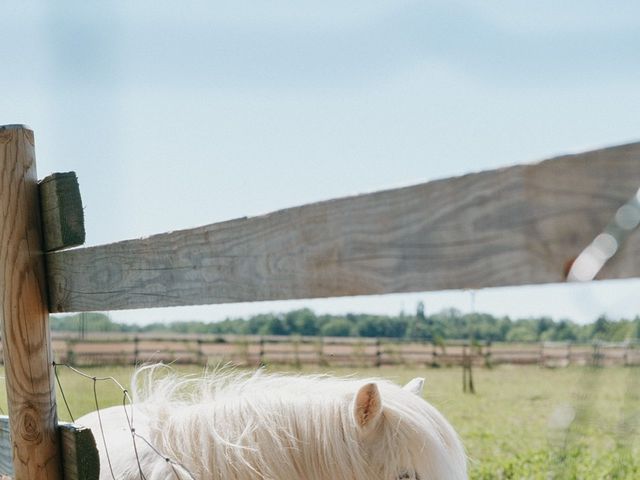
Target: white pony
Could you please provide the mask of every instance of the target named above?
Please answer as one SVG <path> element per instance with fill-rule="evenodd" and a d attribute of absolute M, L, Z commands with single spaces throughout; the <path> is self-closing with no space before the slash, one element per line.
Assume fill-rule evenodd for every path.
<path fill-rule="evenodd" d="M 324 375 L 302 376 L 256 373 L 219 372 L 196 378 L 181 378 L 171 372 L 159 375 L 159 366 L 140 369 L 133 378 L 133 407 L 111 407 L 85 416 L 76 422 L 92 429 L 100 452 L 101 480 L 159 479 L 166 480 L 460 480 L 467 478 L 466 457 L 461 443 L 453 428 L 437 410 L 422 398 L 423 379 L 416 378 L 402 388 L 384 379 L 337 378 Z"/>

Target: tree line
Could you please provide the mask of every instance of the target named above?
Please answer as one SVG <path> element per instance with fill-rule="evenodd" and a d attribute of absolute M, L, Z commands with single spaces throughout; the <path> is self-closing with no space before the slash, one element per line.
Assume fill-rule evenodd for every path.
<path fill-rule="evenodd" d="M 229 334 L 382 337 L 421 340 L 435 342 L 447 340 L 469 339 L 483 341 L 516 342 L 561 341 L 589 342 L 596 340 L 618 342 L 628 340 L 640 339 L 640 316 L 630 319 L 610 319 L 603 315 L 590 324 L 579 324 L 567 319 L 556 320 L 546 317 L 512 319 L 508 316 L 498 317 L 485 313 L 463 313 L 455 309 L 449 309 L 426 315 L 423 303 L 419 303 L 414 314 L 401 313 L 395 316 L 362 314 L 331 315 L 314 313 L 311 309 L 301 309 L 283 313 L 273 313 L 256 315 L 249 318 L 229 318 L 219 322 L 185 321 L 137 325 L 115 322 L 107 315 L 102 313 L 88 313 L 51 317 L 51 329 L 56 331 L 109 332 L 167 332 L 201 334 Z"/>

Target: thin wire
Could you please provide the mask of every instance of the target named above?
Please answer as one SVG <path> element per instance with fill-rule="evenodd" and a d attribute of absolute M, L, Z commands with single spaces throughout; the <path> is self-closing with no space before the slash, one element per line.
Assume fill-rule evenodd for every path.
<path fill-rule="evenodd" d="M 134 435 L 139 438 L 150 448 L 159 456 L 163 458 L 172 468 L 176 477 L 180 480 L 178 473 L 175 468 L 176 466 L 183 470 L 190 476 L 192 480 L 197 480 L 195 476 L 183 465 L 176 462 L 165 456 L 158 450 L 145 438 L 134 432 Z"/>
<path fill-rule="evenodd" d="M 96 407 L 96 411 L 108 465 L 113 480 L 116 480 L 109 454 L 104 430 L 101 417 L 96 385 L 98 381 L 109 381 L 115 384 L 123 393 L 122 405 L 131 435 L 136 460 L 141 480 L 147 480 L 143 472 L 136 442 L 136 438 L 142 440 L 149 448 L 166 462 L 172 469 L 175 476 L 178 480 L 181 478 L 176 467 L 188 474 L 192 480 L 196 480 L 196 477 L 183 465 L 175 461 L 164 455 L 157 449 L 144 437 L 137 433 L 134 425 L 133 406 L 133 402 L 128 390 L 116 379 L 111 376 L 99 377 L 88 374 L 68 364 L 59 364 L 53 361 L 54 371 L 65 403 L 70 416 L 73 418 L 64 394 L 62 386 L 57 374 L 57 366 L 65 367 L 80 376 L 93 381 L 94 402 Z M 127 401 L 131 409 L 131 414 L 127 409 Z"/>
<path fill-rule="evenodd" d="M 146 476 L 144 474 L 141 466 L 136 443 L 135 429 L 133 425 L 133 407 L 131 410 L 131 417 L 128 415 L 126 405 L 128 393 L 127 390 L 124 390 L 122 404 L 123 408 L 132 437 L 132 442 L 140 476 L 141 480 L 146 480 Z"/>
<path fill-rule="evenodd" d="M 117 385 L 123 392 L 127 391 L 118 380 L 111 376 L 99 377 L 87 374 L 70 365 L 61 363 L 59 364 L 54 362 L 54 366 L 55 365 L 67 368 L 71 370 L 77 374 L 83 377 L 93 381 L 111 381 Z"/>
<path fill-rule="evenodd" d="M 93 385 L 94 399 L 96 408 L 96 412 L 99 424 L 107 461 L 112 478 L 116 480 L 113 470 L 108 450 L 101 417 L 98 401 L 96 385 L 97 387 L 97 377 L 92 377 Z"/>
<path fill-rule="evenodd" d="M 66 408 L 72 422 L 75 423 L 75 419 L 71 411 L 68 403 L 58 375 L 57 366 L 56 362 L 54 360 L 53 364 L 54 374 L 61 394 Z"/>

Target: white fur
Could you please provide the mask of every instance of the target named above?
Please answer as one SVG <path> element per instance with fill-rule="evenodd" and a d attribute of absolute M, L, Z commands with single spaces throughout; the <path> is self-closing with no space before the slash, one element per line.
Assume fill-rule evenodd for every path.
<path fill-rule="evenodd" d="M 135 440 L 141 467 L 146 480 L 188 479 L 209 480 L 455 480 L 467 478 L 466 459 L 460 440 L 451 426 L 437 410 L 421 398 L 422 380 L 413 381 L 404 389 L 386 380 L 341 378 L 326 376 L 298 376 L 220 372 L 197 378 L 181 378 L 156 366 L 140 369 L 133 378 L 133 425 L 137 434 L 147 439 L 155 449 L 184 467 L 172 466 L 139 438 Z M 114 475 L 117 480 L 140 479 L 140 475 L 128 422 L 122 406 L 101 410 L 101 417 Z M 105 453 L 97 416 L 94 412 L 77 421 L 93 430 L 100 451 L 102 480 L 112 479 Z"/>

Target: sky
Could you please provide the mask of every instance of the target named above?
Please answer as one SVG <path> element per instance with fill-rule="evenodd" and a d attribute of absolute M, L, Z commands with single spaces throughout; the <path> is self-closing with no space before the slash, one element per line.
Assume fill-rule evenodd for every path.
<path fill-rule="evenodd" d="M 54 172 L 75 170 L 79 178 L 86 216 L 87 245 L 102 244 L 267 212 L 326 199 L 406 185 L 640 140 L 640 6 L 637 2 L 553 1 L 345 1 L 204 2 L 182 1 L 91 2 L 66 0 L 54 2 L 5 2 L 0 20 L 0 124 L 27 123 L 35 132 L 39 178 Z M 305 307 L 328 313 L 396 313 L 413 311 L 420 300 L 429 313 L 450 307 L 514 316 L 546 315 L 588 322 L 600 315 L 634 316 L 640 313 L 640 280 L 364 297 L 111 312 L 115 320 L 140 323 L 186 319 L 212 320 Z"/>

